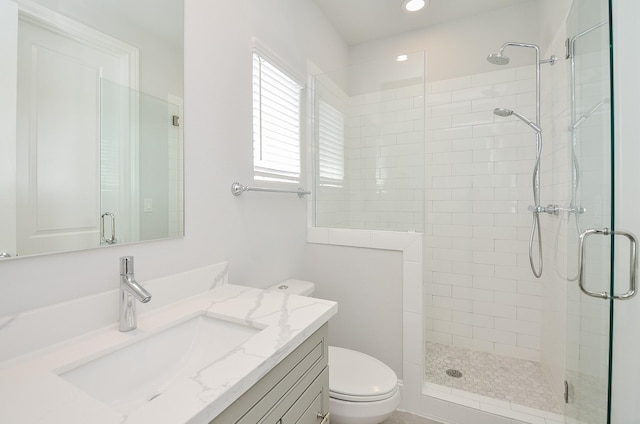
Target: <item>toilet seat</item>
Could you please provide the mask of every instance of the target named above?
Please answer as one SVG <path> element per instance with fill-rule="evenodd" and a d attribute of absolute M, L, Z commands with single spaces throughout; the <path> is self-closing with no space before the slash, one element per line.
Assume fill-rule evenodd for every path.
<path fill-rule="evenodd" d="M 398 392 L 397 376 L 392 369 L 377 359 L 363 353 L 339 347 L 329 346 L 329 390 L 331 398 L 353 402 L 368 402 L 379 401 L 391 398 Z"/>

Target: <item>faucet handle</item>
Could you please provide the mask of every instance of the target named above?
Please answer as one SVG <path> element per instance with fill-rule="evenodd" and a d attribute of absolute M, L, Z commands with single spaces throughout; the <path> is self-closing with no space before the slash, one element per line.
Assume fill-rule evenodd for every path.
<path fill-rule="evenodd" d="M 120 257 L 120 274 L 123 275 L 132 275 L 134 272 L 134 257 L 132 256 L 122 256 L 124 257 Z"/>

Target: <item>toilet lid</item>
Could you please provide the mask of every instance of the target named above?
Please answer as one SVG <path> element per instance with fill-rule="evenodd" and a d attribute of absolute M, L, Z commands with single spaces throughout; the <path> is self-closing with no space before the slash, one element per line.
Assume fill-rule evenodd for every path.
<path fill-rule="evenodd" d="M 329 380 L 330 396 L 334 398 L 353 401 L 370 401 L 386 399 L 392 396 L 397 390 L 397 377 L 392 369 L 380 361 L 370 356 L 360 352 L 333 346 L 329 346 Z"/>

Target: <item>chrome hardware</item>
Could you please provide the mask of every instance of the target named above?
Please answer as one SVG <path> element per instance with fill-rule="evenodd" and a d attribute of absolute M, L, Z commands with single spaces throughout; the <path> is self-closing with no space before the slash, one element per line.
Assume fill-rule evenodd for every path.
<path fill-rule="evenodd" d="M 172 125 L 177 127 L 180 126 L 180 117 L 176 115 L 173 115 L 172 118 Z"/>
<path fill-rule="evenodd" d="M 101 215 L 101 240 L 106 243 L 111 245 L 112 244 L 116 244 L 117 242 L 115 235 L 116 230 L 115 229 L 115 215 L 110 212 L 106 212 Z M 105 216 L 109 216 L 111 219 L 111 237 L 106 239 L 105 234 Z"/>
<path fill-rule="evenodd" d="M 564 396 L 563 394 L 565 404 L 568 404 L 569 402 L 569 385 L 568 381 L 565 380 L 564 383 Z"/>
<path fill-rule="evenodd" d="M 632 298 L 636 293 L 636 279 L 638 262 L 637 251 L 637 244 L 636 237 L 630 232 L 619 230 L 611 231 L 607 228 L 601 229 L 590 229 L 585 231 L 580 235 L 579 244 L 578 269 L 578 280 L 581 291 L 589 296 L 608 300 L 612 299 L 617 300 L 626 300 Z M 625 293 L 618 295 L 605 292 L 592 292 L 585 287 L 584 259 L 586 247 L 586 238 L 592 235 L 620 235 L 626 237 L 630 243 L 630 275 L 629 290 Z"/>
<path fill-rule="evenodd" d="M 278 189 L 271 188 L 255 187 L 245 186 L 238 182 L 234 182 L 231 186 L 231 191 L 234 196 L 240 196 L 243 192 L 248 191 L 270 192 L 281 193 L 292 193 L 296 194 L 300 197 L 311 194 L 311 192 L 307 191 L 300 187 L 296 190 Z"/>
<path fill-rule="evenodd" d="M 322 412 L 318 412 L 317 415 L 317 419 L 321 420 L 322 421 L 318 424 L 325 424 L 329 423 L 330 415 L 329 411 L 325 414 L 320 413 Z"/>
<path fill-rule="evenodd" d="M 136 299 L 144 304 L 151 300 L 151 294 L 135 281 L 134 272 L 133 256 L 120 257 L 120 294 L 119 321 L 119 331 L 124 332 L 132 331 L 137 328 Z"/>
<path fill-rule="evenodd" d="M 11 254 L 7 252 L 0 252 L 0 259 L 6 258 L 10 258 L 11 256 Z"/>

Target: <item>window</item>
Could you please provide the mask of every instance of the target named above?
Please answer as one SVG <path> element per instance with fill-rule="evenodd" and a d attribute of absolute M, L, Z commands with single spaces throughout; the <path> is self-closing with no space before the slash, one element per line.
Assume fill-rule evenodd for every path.
<path fill-rule="evenodd" d="M 258 53 L 254 53 L 253 58 L 253 134 L 254 156 L 254 179 L 298 183 L 300 178 L 301 111 L 301 85 Z"/>
<path fill-rule="evenodd" d="M 334 186 L 341 187 L 344 177 L 344 113 L 325 102 L 319 101 L 318 121 L 319 157 L 319 174 L 320 184 L 324 186 Z"/>

